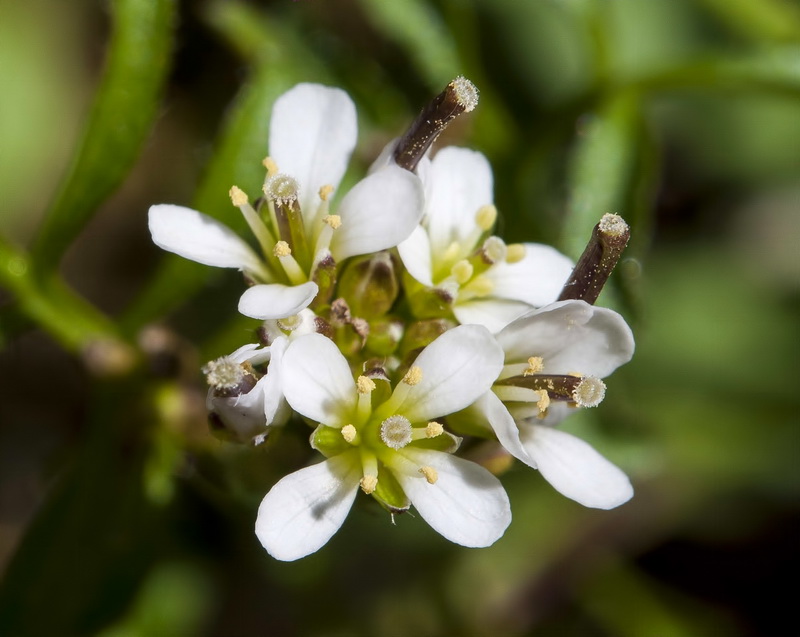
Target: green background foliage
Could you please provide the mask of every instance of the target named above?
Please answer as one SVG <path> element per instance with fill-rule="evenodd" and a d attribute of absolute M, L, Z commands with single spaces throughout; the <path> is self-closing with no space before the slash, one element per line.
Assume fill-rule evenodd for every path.
<path fill-rule="evenodd" d="M 14 636 L 192 637 L 268 635 L 463 635 L 471 637 L 779 635 L 795 624 L 792 590 L 778 583 L 798 568 L 800 470 L 797 390 L 800 246 L 800 7 L 789 0 L 276 0 L 270 2 L 145 0 L 0 0 L 0 348 L 0 634 Z M 461 73 L 481 88 L 480 107 L 446 132 L 444 142 L 484 151 L 493 165 L 501 234 L 509 240 L 551 242 L 576 258 L 600 215 L 617 211 L 633 226 L 633 239 L 601 303 L 623 312 L 637 335 L 637 356 L 611 378 L 605 404 L 564 423 L 629 472 L 637 489 L 633 501 L 611 512 L 586 510 L 555 493 L 536 473 L 516 465 L 503 475 L 515 519 L 504 537 L 489 549 L 469 550 L 448 544 L 419 519 L 404 514 L 394 527 L 375 504 L 362 497 L 339 534 L 319 553 L 293 564 L 277 563 L 262 550 L 252 532 L 258 501 L 278 478 L 314 459 L 301 427 L 256 450 L 223 443 L 208 435 L 199 365 L 248 341 L 257 322 L 235 315 L 240 278 L 163 254 L 148 241 L 146 207 L 161 202 L 191 205 L 240 229 L 244 226 L 226 197 L 231 183 L 255 193 L 261 179 L 271 103 L 299 80 L 324 82 L 347 89 L 359 107 L 360 139 L 348 180 L 353 183 L 387 140 L 401 133 L 423 103 Z"/>

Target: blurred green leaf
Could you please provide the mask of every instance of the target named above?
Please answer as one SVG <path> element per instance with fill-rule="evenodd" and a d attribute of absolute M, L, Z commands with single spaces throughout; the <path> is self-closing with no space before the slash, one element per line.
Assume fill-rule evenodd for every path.
<path fill-rule="evenodd" d="M 71 290 L 56 276 L 41 278 L 35 277 L 30 256 L 8 243 L 0 236 L 0 281 L 15 297 L 20 310 L 59 342 L 65 349 L 79 353 L 89 344 L 99 339 L 117 340 L 117 330 L 111 321 Z M 18 323 L 13 306 L 0 311 L 0 335 L 6 331 L 6 316 L 13 323 Z"/>
<path fill-rule="evenodd" d="M 645 635 L 657 635 L 661 637 L 704 637 L 710 634 L 733 634 L 734 625 L 724 620 L 720 613 L 705 607 L 699 602 L 683 597 L 679 592 L 667 589 L 620 559 L 605 569 L 588 585 L 581 586 L 580 594 L 582 607 L 615 637 L 641 637 Z"/>
<path fill-rule="evenodd" d="M 160 92 L 167 75 L 172 44 L 172 26 L 177 3 L 173 0 L 115 0 L 111 3 L 114 25 L 105 72 L 94 101 L 80 149 L 37 238 L 33 252 L 38 270 L 45 271 L 57 265 L 62 255 L 102 203 L 120 184 L 133 164 L 156 116 Z"/>
<path fill-rule="evenodd" d="M 742 35 L 757 41 L 800 41 L 800 7 L 795 3 L 785 0 L 701 0 L 702 4 Z"/>
<path fill-rule="evenodd" d="M 639 116 L 640 102 L 637 93 L 625 91 L 613 95 L 585 120 L 572 161 L 569 180 L 569 199 L 563 225 L 563 234 L 560 244 L 565 253 L 576 260 L 582 254 L 593 228 L 605 213 L 616 213 L 625 217 L 626 212 L 622 207 L 626 200 L 633 168 L 632 164 L 637 146 L 635 135 Z"/>
<path fill-rule="evenodd" d="M 755 90 L 764 90 L 800 98 L 800 46 L 784 46 L 771 48 L 745 55 L 709 56 L 697 58 L 684 64 L 675 65 L 668 69 L 638 78 L 631 83 L 646 91 L 668 91 L 672 92 L 686 90 L 709 92 L 751 92 Z"/>
<path fill-rule="evenodd" d="M 359 0 L 363 10 L 383 34 L 403 47 L 430 89 L 437 92 L 442 90 L 455 76 L 463 72 L 462 66 L 453 35 L 430 4 L 421 0 L 396 0 L 389 2 L 375 2 L 371 0 Z"/>
<path fill-rule="evenodd" d="M 212 588 L 207 576 L 195 566 L 184 564 L 163 564 L 147 578 L 128 616 L 119 624 L 103 632 L 99 637 L 191 637 L 198 634 L 213 607 Z"/>

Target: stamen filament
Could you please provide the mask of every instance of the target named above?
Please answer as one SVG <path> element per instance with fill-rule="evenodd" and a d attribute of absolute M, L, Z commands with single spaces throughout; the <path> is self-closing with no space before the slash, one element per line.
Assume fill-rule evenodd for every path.
<path fill-rule="evenodd" d="M 375 382 L 364 376 L 359 376 L 357 380 L 358 399 L 357 408 L 357 413 L 359 422 L 366 422 L 369 418 L 372 412 L 372 392 L 375 388 Z"/>
<path fill-rule="evenodd" d="M 514 364 L 506 364 L 499 375 L 497 381 L 504 380 L 516 376 L 522 376 L 529 366 L 527 363 L 516 363 Z"/>
<path fill-rule="evenodd" d="M 333 232 L 341 226 L 341 218 L 337 215 L 325 215 L 322 219 L 322 226 L 317 237 L 315 245 L 315 254 L 325 251 L 329 251 L 329 247 L 333 236 Z"/>
<path fill-rule="evenodd" d="M 504 402 L 537 402 L 541 399 L 538 390 L 525 387 L 511 386 L 507 385 L 495 384 L 492 389 L 497 396 Z"/>
<path fill-rule="evenodd" d="M 294 285 L 299 285 L 308 281 L 308 277 L 297 262 L 292 254 L 291 250 L 286 242 L 280 241 L 275 244 L 274 254 L 279 260 L 280 264 L 287 276 L 290 282 Z"/>
<path fill-rule="evenodd" d="M 360 451 L 363 474 L 360 484 L 363 491 L 367 494 L 373 493 L 378 484 L 378 469 L 377 458 L 374 453 L 361 446 Z"/>
<path fill-rule="evenodd" d="M 398 412 L 400 407 L 407 397 L 412 387 L 420 382 L 422 378 L 422 370 L 417 366 L 412 366 L 408 371 L 400 383 L 398 383 L 389 399 L 384 402 L 380 407 L 378 411 L 384 418 L 383 414 L 394 414 Z"/>
<path fill-rule="evenodd" d="M 265 255 L 269 255 L 275 240 L 271 233 L 258 214 L 249 202 L 246 194 L 236 186 L 232 186 L 229 193 L 233 205 L 239 208 L 250 229 L 256 237 L 262 250 Z"/>
<path fill-rule="evenodd" d="M 492 280 L 483 275 L 474 276 L 471 281 L 461 288 L 458 295 L 461 302 L 475 298 L 479 298 L 491 295 L 494 290 L 494 284 Z"/>

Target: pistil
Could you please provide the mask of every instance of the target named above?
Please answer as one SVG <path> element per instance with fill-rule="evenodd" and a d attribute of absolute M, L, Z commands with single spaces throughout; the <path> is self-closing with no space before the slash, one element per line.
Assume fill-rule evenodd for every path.
<path fill-rule="evenodd" d="M 594 228 L 590 240 L 560 294 L 557 300 L 582 300 L 590 304 L 594 304 L 620 258 L 630 238 L 630 227 L 618 214 L 605 214 Z"/>
<path fill-rule="evenodd" d="M 405 135 L 401 138 L 394 152 L 395 161 L 401 167 L 413 172 L 424 155 L 436 139 L 455 118 L 474 109 L 478 102 L 479 94 L 475 85 L 464 77 L 460 76 L 449 83 L 442 92 L 424 107 Z"/>
<path fill-rule="evenodd" d="M 582 407 L 595 407 L 601 403 L 605 395 L 606 386 L 601 379 L 592 376 L 535 374 L 526 376 L 524 375 L 516 376 L 497 381 L 494 387 L 498 390 L 508 387 L 522 388 L 547 393 L 550 401 L 573 402 Z"/>

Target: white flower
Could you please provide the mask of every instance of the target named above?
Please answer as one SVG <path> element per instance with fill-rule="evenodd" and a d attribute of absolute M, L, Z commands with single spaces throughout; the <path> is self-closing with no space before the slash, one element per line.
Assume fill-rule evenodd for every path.
<path fill-rule="evenodd" d="M 299 84 L 276 100 L 270 122 L 269 157 L 265 162 L 269 173 L 264 185 L 267 198 L 263 216 L 251 206 L 245 194 L 235 186 L 230 192 L 233 203 L 241 209 L 263 252 L 261 257 L 243 240 L 224 225 L 209 216 L 185 207 L 166 204 L 151 206 L 149 213 L 149 225 L 153 240 L 161 248 L 206 265 L 240 269 L 257 284 L 246 291 L 240 300 L 239 311 L 248 316 L 264 319 L 278 319 L 296 314 L 309 305 L 319 291 L 315 276 L 320 268 L 331 268 L 346 258 L 392 247 L 409 235 L 420 220 L 423 203 L 422 184 L 417 176 L 391 163 L 365 177 L 342 199 L 336 215 L 329 214 L 330 196 L 341 180 L 356 142 L 357 128 L 355 105 L 344 91 L 315 84 Z"/>
<path fill-rule="evenodd" d="M 460 416 L 489 422 L 502 445 L 519 460 L 539 470 L 547 481 L 562 494 L 588 507 L 607 509 L 616 507 L 631 498 L 633 491 L 627 476 L 585 442 L 554 427 L 574 405 L 589 407 L 597 405 L 603 398 L 605 386 L 600 380 L 631 359 L 635 348 L 632 333 L 622 317 L 611 310 L 590 305 L 582 301 L 564 301 L 554 303 L 525 315 L 504 328 L 496 337 L 505 354 L 505 366 L 493 388 Z"/>
<path fill-rule="evenodd" d="M 288 344 L 288 338 L 277 339 L 270 347 L 260 347 L 256 344 L 249 344 L 241 347 L 231 354 L 207 363 L 203 369 L 209 385 L 206 403 L 211 423 L 220 429 L 217 433 L 225 438 L 241 442 L 263 441 L 268 428 L 285 424 L 290 412 L 283 396 L 280 370 L 282 355 Z M 259 377 L 252 366 L 268 363 L 267 371 Z"/>
<path fill-rule="evenodd" d="M 574 266 L 569 259 L 551 247 L 538 244 L 507 245 L 497 237 L 488 235 L 496 220 L 497 212 L 493 205 L 493 178 L 490 165 L 481 153 L 462 148 L 448 147 L 439 151 L 430 163 L 421 163 L 419 173 L 426 187 L 426 209 L 422 224 L 397 248 L 410 275 L 424 286 L 441 290 L 453 299 L 452 310 L 458 322 L 480 324 L 495 332 L 534 307 L 540 307 L 555 300 Z"/>
<path fill-rule="evenodd" d="M 360 488 L 394 511 L 402 511 L 412 504 L 423 518 L 437 531 L 451 541 L 470 547 L 489 546 L 503 534 L 511 519 L 509 501 L 499 481 L 480 466 L 452 455 L 454 438 L 443 432 L 442 426 L 433 419 L 462 409 L 488 390 L 502 367 L 502 352 L 487 331 L 479 326 L 461 326 L 444 333 L 423 351 L 386 401 L 372 405 L 375 382 L 361 375 L 355 382 L 349 365 L 332 341 L 315 333 L 295 340 L 282 358 L 286 399 L 298 413 L 320 424 L 312 437 L 312 444 L 329 459 L 286 476 L 271 489 L 260 505 L 255 531 L 265 549 L 277 559 L 288 561 L 298 559 L 320 549 L 341 526 Z"/>
<path fill-rule="evenodd" d="M 282 357 L 290 341 L 315 331 L 315 314 L 306 308 L 297 315 L 285 319 L 265 321 L 261 331 L 269 344 L 265 348 L 252 343 L 241 347 L 231 354 L 209 362 L 203 369 L 210 386 L 205 403 L 213 423 L 221 425 L 226 436 L 240 442 L 254 441 L 258 443 L 264 440 L 269 428 L 284 425 L 291 412 L 283 392 Z M 262 376 L 256 379 L 254 367 L 269 362 Z"/>

